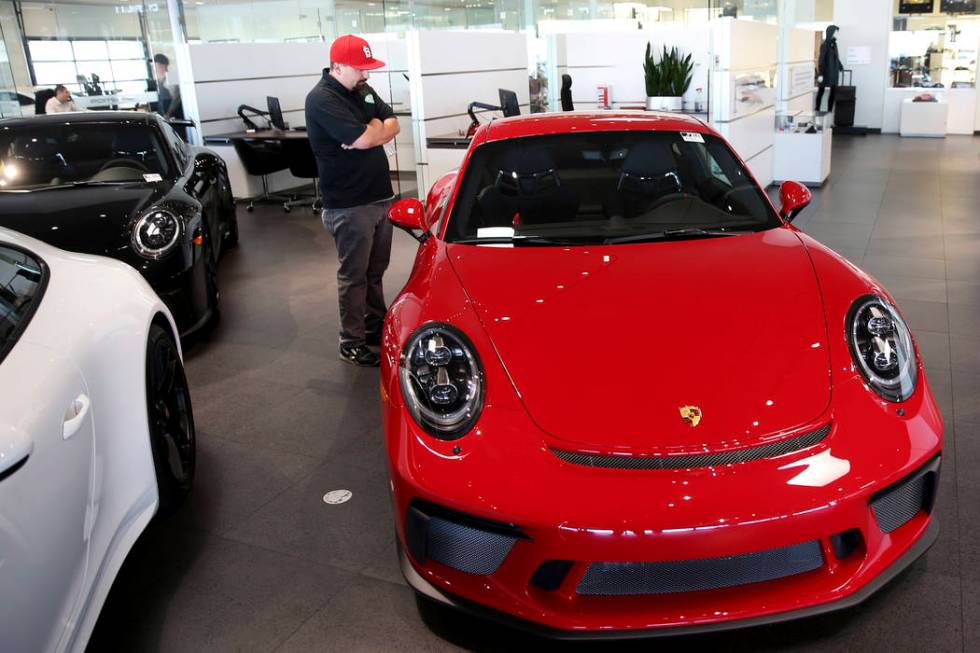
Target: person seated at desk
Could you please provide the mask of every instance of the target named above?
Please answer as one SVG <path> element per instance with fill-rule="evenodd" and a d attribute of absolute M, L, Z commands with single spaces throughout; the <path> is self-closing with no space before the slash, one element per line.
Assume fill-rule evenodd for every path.
<path fill-rule="evenodd" d="M 55 89 L 55 95 L 48 100 L 45 105 L 45 112 L 48 114 L 76 112 L 80 111 L 73 99 L 69 90 L 63 85 L 58 85 Z"/>

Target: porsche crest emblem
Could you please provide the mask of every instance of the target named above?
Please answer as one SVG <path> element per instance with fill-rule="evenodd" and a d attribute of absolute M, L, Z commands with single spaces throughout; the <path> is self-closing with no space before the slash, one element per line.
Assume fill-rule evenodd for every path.
<path fill-rule="evenodd" d="M 696 406 L 684 406 L 679 409 L 682 419 L 693 428 L 694 427 L 698 426 L 702 416 L 701 409 Z"/>

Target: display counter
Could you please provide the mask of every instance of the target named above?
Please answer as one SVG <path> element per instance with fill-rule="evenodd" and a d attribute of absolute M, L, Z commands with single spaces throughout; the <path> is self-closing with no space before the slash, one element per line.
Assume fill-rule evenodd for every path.
<path fill-rule="evenodd" d="M 980 129 L 980 108 L 977 101 L 977 90 L 973 88 L 929 88 L 913 87 L 911 88 L 887 88 L 885 92 L 882 126 L 882 133 L 899 133 L 903 102 L 922 93 L 931 93 L 943 99 L 948 105 L 948 115 L 945 134 L 971 134 Z"/>
<path fill-rule="evenodd" d="M 901 136 L 928 137 L 945 138 L 947 131 L 947 122 L 949 110 L 949 104 L 945 101 L 927 101 L 917 102 L 912 99 L 904 99 L 902 103 L 899 132 Z"/>

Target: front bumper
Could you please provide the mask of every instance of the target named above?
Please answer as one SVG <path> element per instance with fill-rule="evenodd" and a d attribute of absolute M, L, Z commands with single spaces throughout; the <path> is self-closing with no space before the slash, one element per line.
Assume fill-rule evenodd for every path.
<path fill-rule="evenodd" d="M 528 446 L 536 427 L 516 411 L 485 411 L 478 433 L 455 455 L 448 455 L 417 432 L 403 408 L 389 402 L 384 410 L 393 496 L 405 576 L 416 589 L 437 601 L 556 638 L 633 637 L 726 629 L 785 620 L 847 607 L 863 600 L 929 548 L 937 533 L 929 498 L 887 533 L 871 505 L 882 493 L 927 473 L 933 497 L 941 460 L 941 419 L 926 385 L 903 407 L 907 414 L 897 418 L 894 405 L 877 403 L 858 382 L 836 388 L 839 409 L 817 421 L 834 424 L 828 437 L 816 445 L 797 452 L 739 464 L 681 470 L 622 470 L 588 468 L 558 459 L 546 444 Z M 582 581 L 594 563 L 613 569 L 625 565 L 737 559 L 807 544 L 818 547 L 818 564 L 802 571 L 698 591 L 588 593 Z M 502 532 L 511 527 L 517 535 L 502 561 L 485 569 L 422 554 L 408 522 L 419 502 L 461 515 L 471 527 L 486 523 Z M 561 562 L 549 582 L 539 583 L 541 566 Z"/>

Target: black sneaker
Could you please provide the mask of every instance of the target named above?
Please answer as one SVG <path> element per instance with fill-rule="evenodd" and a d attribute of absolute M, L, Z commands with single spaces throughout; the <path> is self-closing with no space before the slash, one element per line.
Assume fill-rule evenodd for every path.
<path fill-rule="evenodd" d="M 369 331 L 365 336 L 365 344 L 370 347 L 380 347 L 382 339 L 382 335 L 380 332 L 374 333 Z"/>
<path fill-rule="evenodd" d="M 347 345 L 341 344 L 339 350 L 339 355 L 341 359 L 358 366 L 369 367 L 376 367 L 380 365 L 380 360 L 379 356 L 364 345 Z"/>

